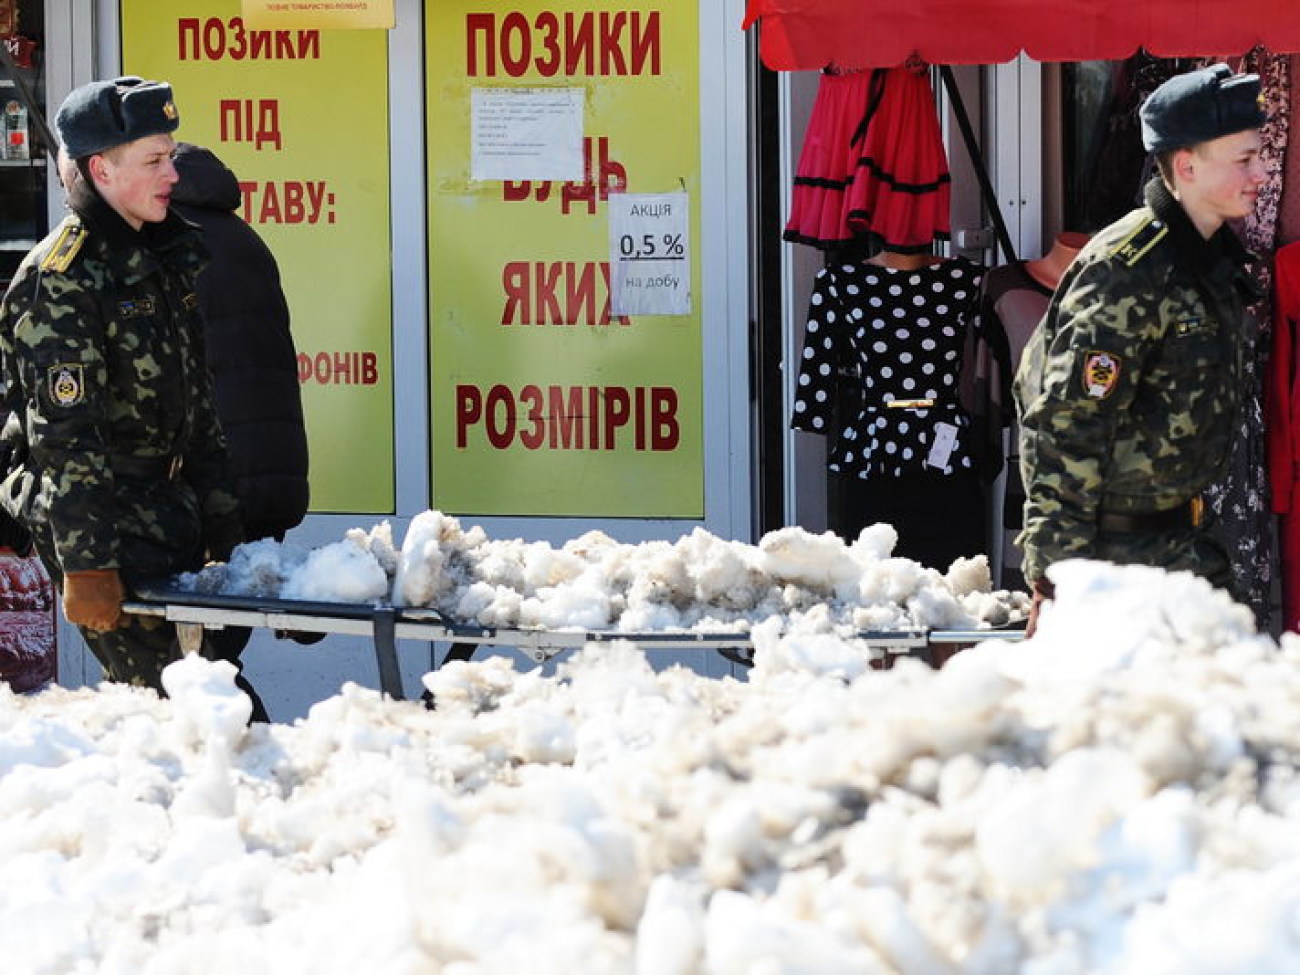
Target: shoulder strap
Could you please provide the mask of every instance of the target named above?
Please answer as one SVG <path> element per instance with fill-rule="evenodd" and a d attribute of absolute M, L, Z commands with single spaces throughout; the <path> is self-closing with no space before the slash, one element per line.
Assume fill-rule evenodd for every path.
<path fill-rule="evenodd" d="M 65 220 L 58 235 L 50 249 L 40 263 L 40 270 L 59 273 L 66 272 L 81 249 L 87 236 L 84 225 L 74 217 Z"/>
<path fill-rule="evenodd" d="M 1169 232 L 1169 228 L 1152 214 L 1143 219 L 1134 230 L 1116 244 L 1112 251 L 1112 255 L 1129 267 L 1134 266 L 1156 246 Z"/>

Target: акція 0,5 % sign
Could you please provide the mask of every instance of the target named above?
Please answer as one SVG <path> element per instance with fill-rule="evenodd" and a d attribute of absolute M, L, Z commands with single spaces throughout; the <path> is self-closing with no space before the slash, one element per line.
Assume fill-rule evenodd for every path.
<path fill-rule="evenodd" d="M 684 260 L 684 246 L 680 234 L 664 234 L 658 237 L 653 234 L 642 234 L 639 239 L 632 234 L 623 234 L 619 240 L 620 257 L 626 260 Z"/>

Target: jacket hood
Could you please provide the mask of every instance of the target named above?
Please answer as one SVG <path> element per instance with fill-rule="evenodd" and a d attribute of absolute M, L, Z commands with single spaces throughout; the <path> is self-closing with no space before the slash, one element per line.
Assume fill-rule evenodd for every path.
<path fill-rule="evenodd" d="M 234 211 L 241 205 L 242 196 L 236 175 L 209 149 L 182 142 L 176 145 L 174 163 L 181 180 L 172 188 L 172 203 L 225 211 Z"/>

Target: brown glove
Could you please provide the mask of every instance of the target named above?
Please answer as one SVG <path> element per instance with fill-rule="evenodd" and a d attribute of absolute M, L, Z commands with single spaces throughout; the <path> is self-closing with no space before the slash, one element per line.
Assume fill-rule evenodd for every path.
<path fill-rule="evenodd" d="M 1054 584 L 1046 579 L 1039 579 L 1032 582 L 1032 603 L 1024 635 L 1025 640 L 1033 637 L 1036 630 L 1040 612 L 1043 603 L 1054 598 Z"/>
<path fill-rule="evenodd" d="M 121 620 L 125 592 L 118 571 L 113 569 L 73 571 L 67 574 L 64 579 L 63 596 L 64 612 L 69 622 L 95 630 L 105 631 L 117 628 Z"/>

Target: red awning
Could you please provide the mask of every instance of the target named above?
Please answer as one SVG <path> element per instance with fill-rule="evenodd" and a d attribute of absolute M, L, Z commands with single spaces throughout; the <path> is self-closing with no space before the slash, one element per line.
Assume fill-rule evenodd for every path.
<path fill-rule="evenodd" d="M 748 0 L 746 29 L 758 20 L 762 61 L 774 70 L 819 69 L 831 63 L 846 68 L 895 66 L 915 55 L 933 64 L 999 63 L 1013 59 L 1023 50 L 1039 61 L 1119 60 L 1143 48 L 1157 57 L 1239 55 L 1260 44 L 1273 53 L 1300 52 L 1300 0 Z"/>

